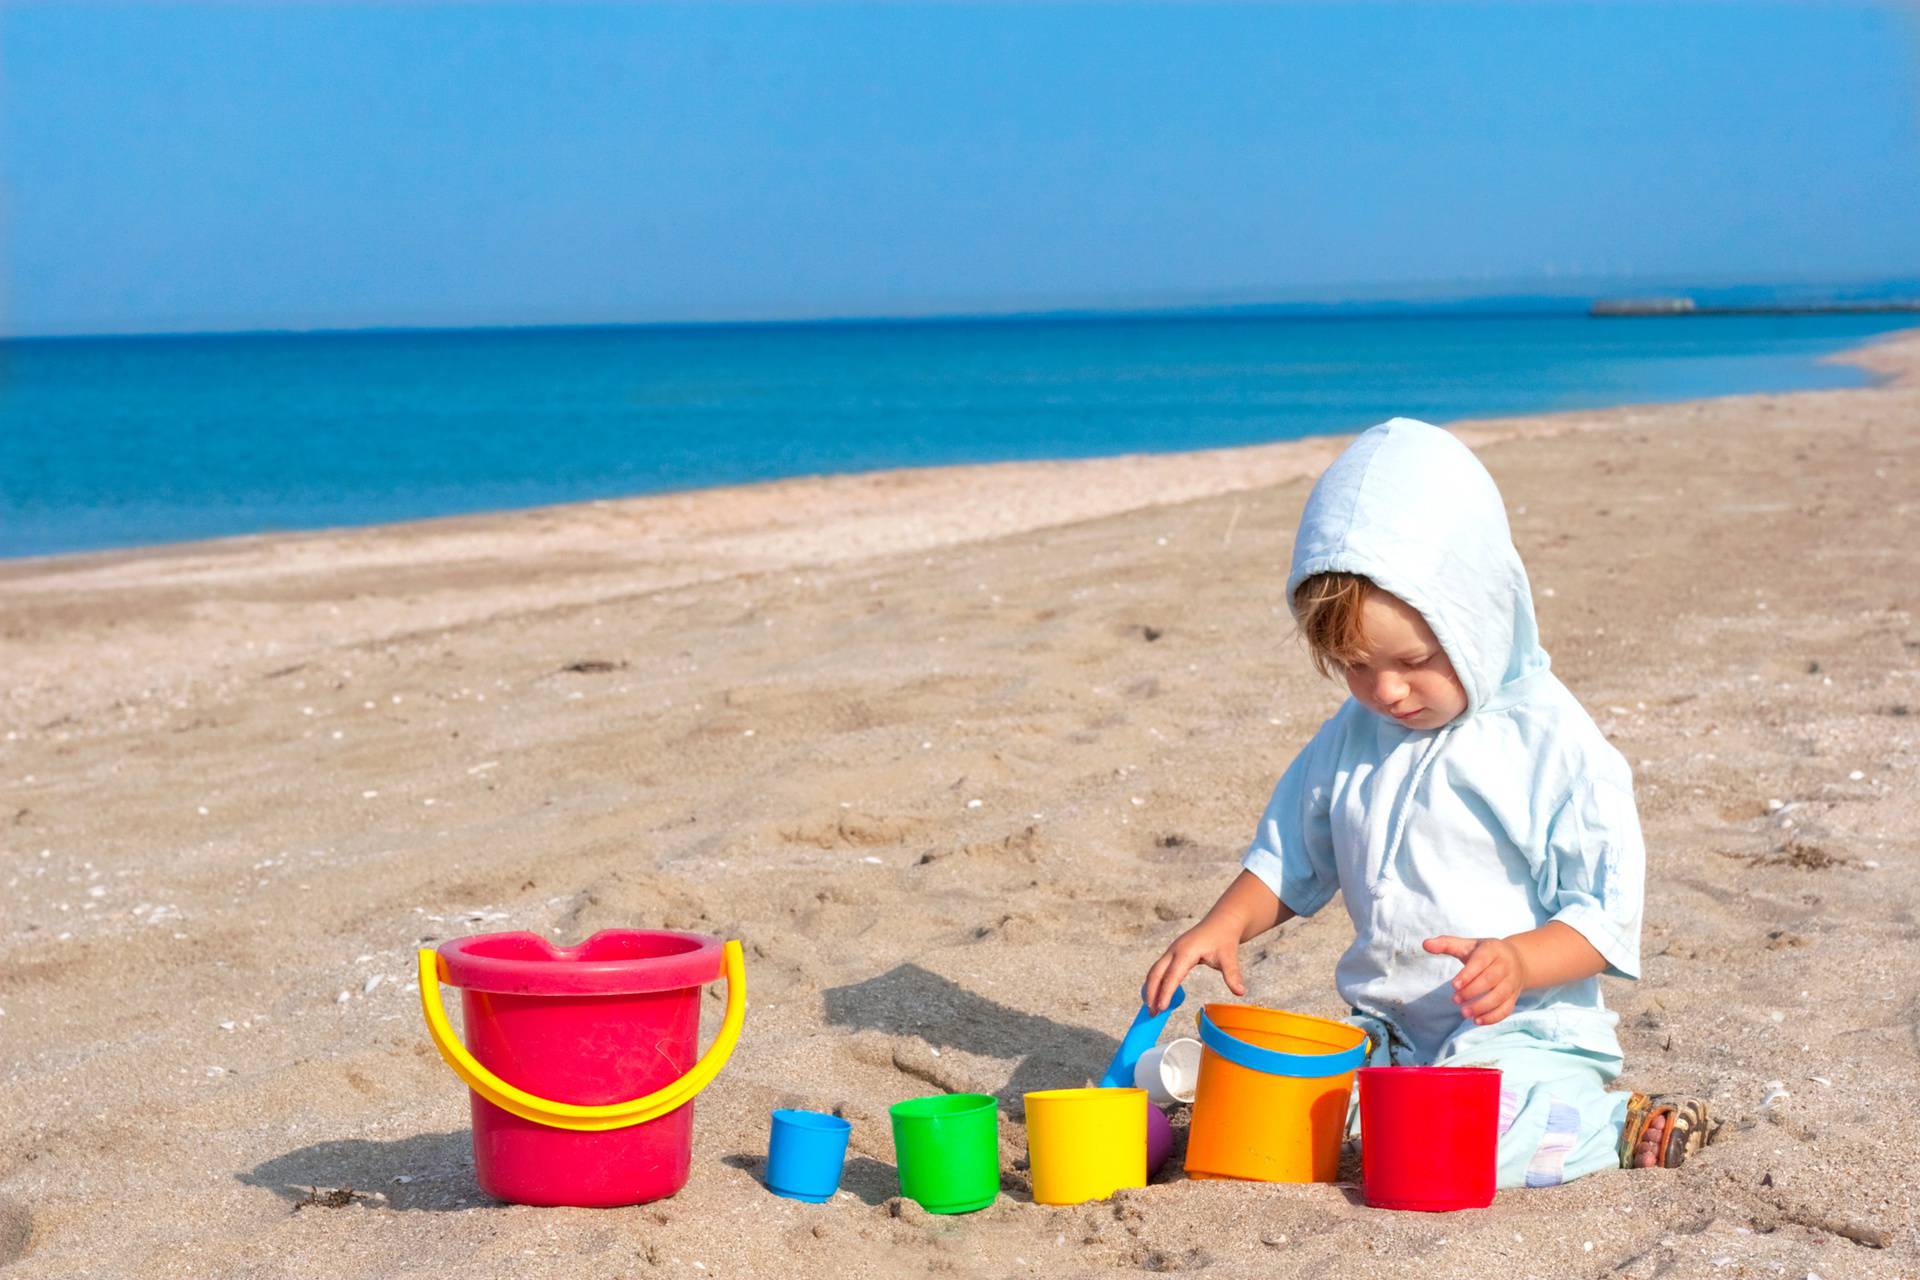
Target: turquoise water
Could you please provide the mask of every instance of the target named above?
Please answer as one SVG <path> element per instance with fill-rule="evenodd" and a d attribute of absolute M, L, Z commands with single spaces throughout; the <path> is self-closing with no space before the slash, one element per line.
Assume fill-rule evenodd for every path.
<path fill-rule="evenodd" d="M 29 340 L 0 343 L 0 556 L 20 556 L 265 531 L 360 524 L 823 473 L 994 460 L 1055 458 L 1238 445 L 1354 430 L 1399 413 L 1435 421 L 1752 391 L 1861 385 L 1863 372 L 1815 359 L 1902 324 L 1886 317 L 1745 317 L 1638 320 L 1453 315 L 1391 318 L 1220 317 Z"/>

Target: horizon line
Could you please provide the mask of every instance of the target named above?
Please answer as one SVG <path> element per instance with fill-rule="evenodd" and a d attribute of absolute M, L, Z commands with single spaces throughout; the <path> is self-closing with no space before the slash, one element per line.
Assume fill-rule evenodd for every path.
<path fill-rule="evenodd" d="M 1466 312 L 1488 318 L 1564 315 L 1585 316 L 1594 303 L 1612 298 L 1760 290 L 1775 291 L 1806 289 L 1814 282 L 1804 279 L 1771 283 L 1695 281 L 1692 285 L 1615 282 L 1615 289 L 1602 292 L 1583 289 L 1555 292 L 1538 280 L 1509 290 L 1422 297 L 1384 293 L 1370 297 L 1273 299 L 1257 301 L 1081 305 L 893 313 L 662 320 L 538 321 L 525 323 L 332 325 L 0 334 L 0 345 L 17 343 L 168 340 L 222 338 L 367 337 L 446 334 L 831 328 L 858 328 L 1151 321 L 1156 319 L 1421 318 Z M 1829 292 L 1913 285 L 1913 295 L 1920 295 L 1920 277 L 1894 274 L 1846 282 L 1824 281 Z"/>

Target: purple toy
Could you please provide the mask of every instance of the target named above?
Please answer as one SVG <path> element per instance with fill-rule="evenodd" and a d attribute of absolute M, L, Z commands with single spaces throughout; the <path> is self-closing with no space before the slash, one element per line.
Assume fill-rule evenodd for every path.
<path fill-rule="evenodd" d="M 1166 1114 L 1160 1107 L 1149 1102 L 1147 1106 L 1147 1175 L 1149 1180 L 1155 1176 L 1168 1157 L 1172 1143 L 1171 1125 Z"/>

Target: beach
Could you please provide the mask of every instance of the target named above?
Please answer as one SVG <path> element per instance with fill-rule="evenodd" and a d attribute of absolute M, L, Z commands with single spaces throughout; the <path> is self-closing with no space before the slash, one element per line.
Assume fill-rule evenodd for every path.
<path fill-rule="evenodd" d="M 1277 775 L 1344 693 L 1312 673 L 1281 598 L 1293 529 L 1313 477 L 1346 441 L 1327 437 L 1236 450 L 831 477 L 391 526 L 0 563 L 0 874 L 7 892 L 0 953 L 0 1265 L 8 1276 L 572 1276 L 1111 1275 L 1912 1276 L 1919 1270 L 1920 974 L 1920 619 L 1920 333 L 1905 332 L 1848 355 L 1886 378 L 1869 388 L 1745 396 L 1458 424 L 1502 487 L 1555 669 L 1633 766 L 1649 853 L 1643 980 L 1606 983 L 1635 1088 L 1705 1094 L 1726 1125 L 1684 1170 L 1601 1174 L 1452 1216 L 1370 1211 L 1354 1186 L 1187 1182 L 1174 1160 L 1152 1186 L 1070 1209 L 1030 1202 L 1020 1094 L 1097 1077 L 1131 1016 L 1145 968 L 1226 884 Z M 696 1104 L 693 1178 L 674 1199 L 615 1211 L 491 1204 L 473 1185 L 466 1092 L 427 1043 L 413 981 L 414 949 L 463 934 L 526 928 L 569 942 L 614 925 L 689 929 L 744 941 L 751 1000 L 734 1060 Z M 897 1198 L 886 1106 L 944 1089 L 1002 1097 L 1003 1196 L 979 1214 L 939 1218 Z M 759 1183 L 771 1108 L 837 1109 L 854 1124 L 843 1196 L 821 1207 L 774 1198 Z M 1254 1002 L 1340 1017 L 1331 972 L 1352 928 L 1334 908 L 1243 948 Z M 1210 970 L 1194 976 L 1175 1034 L 1225 988 Z"/>

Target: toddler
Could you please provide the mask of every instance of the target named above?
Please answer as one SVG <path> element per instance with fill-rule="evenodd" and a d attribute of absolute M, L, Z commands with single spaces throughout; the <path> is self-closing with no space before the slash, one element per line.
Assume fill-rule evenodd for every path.
<path fill-rule="evenodd" d="M 1701 1099 L 1609 1091 L 1623 1060 L 1598 975 L 1637 978 L 1645 859 L 1627 764 L 1553 673 L 1538 638 L 1529 585 L 1494 481 L 1471 452 L 1443 429 L 1397 418 L 1361 434 L 1317 481 L 1302 515 L 1286 592 L 1317 669 L 1344 674 L 1351 696 L 1320 728 L 1280 778 L 1237 877 L 1206 916 L 1170 946 L 1147 974 L 1146 1002 L 1161 1010 L 1196 963 L 1218 968 L 1233 993 L 1244 996 L 1237 946 L 1342 894 L 1356 936 L 1335 970 L 1336 988 L 1372 1037 L 1374 1065 L 1496 1065 L 1502 1072 L 1498 1186 L 1550 1186 L 1610 1166 L 1678 1166 L 1711 1137 Z"/>

